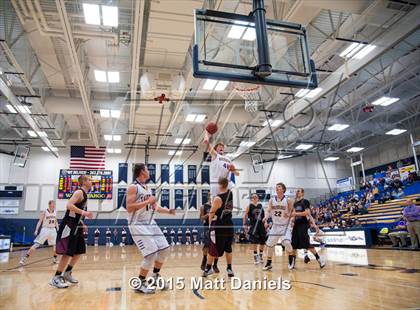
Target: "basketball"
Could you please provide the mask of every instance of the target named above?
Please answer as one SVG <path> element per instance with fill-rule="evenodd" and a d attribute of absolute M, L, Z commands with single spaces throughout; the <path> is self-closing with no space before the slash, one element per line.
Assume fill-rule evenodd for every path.
<path fill-rule="evenodd" d="M 206 127 L 206 131 L 210 134 L 211 134 L 211 135 L 216 133 L 218 129 L 217 124 L 213 122 L 209 122 Z"/>
<path fill-rule="evenodd" d="M 378 0 L 316 1 L 268 0 L 217 1 L 213 0 L 176 1 L 0 0 L 0 55 L 0 79 L 0 309 L 58 309 L 74 308 L 145 309 L 199 308 L 205 310 L 297 308 L 306 309 L 420 309 L 420 89 L 412 77 L 419 79 L 420 0 Z"/>

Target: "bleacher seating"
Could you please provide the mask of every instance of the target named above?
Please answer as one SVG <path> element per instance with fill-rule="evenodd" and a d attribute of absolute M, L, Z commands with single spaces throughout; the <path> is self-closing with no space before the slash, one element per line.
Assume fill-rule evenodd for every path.
<path fill-rule="evenodd" d="M 363 224 L 389 224 L 394 223 L 401 218 L 404 207 L 401 203 L 405 201 L 405 199 L 397 199 L 381 204 L 375 203 L 371 203 L 368 209 L 368 213 L 363 215 L 355 215 L 345 214 L 344 217 L 359 220 Z M 405 198 L 410 198 L 417 199 L 416 205 L 420 205 L 420 195 L 418 194 L 410 195 Z"/>

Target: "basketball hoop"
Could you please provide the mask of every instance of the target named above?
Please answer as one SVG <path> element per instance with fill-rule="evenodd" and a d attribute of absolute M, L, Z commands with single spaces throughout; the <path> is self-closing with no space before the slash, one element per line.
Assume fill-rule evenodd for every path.
<path fill-rule="evenodd" d="M 250 113 L 254 113 L 258 111 L 259 103 L 261 99 L 260 94 L 260 90 L 261 86 L 257 85 L 252 87 L 247 86 L 247 84 L 239 83 L 238 82 L 238 86 L 234 88 L 240 96 L 244 99 L 245 103 L 245 111 L 246 111 Z"/>

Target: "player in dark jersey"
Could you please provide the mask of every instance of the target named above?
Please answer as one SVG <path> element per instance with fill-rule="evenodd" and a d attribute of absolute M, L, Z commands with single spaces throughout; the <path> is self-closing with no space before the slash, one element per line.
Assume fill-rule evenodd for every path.
<path fill-rule="evenodd" d="M 203 273 L 203 277 L 207 277 L 209 275 L 214 273 L 212 266 L 214 258 L 221 257 L 226 252 L 227 271 L 228 277 L 233 277 L 234 275 L 232 268 L 232 245 L 234 237 L 234 228 L 232 219 L 233 203 L 233 197 L 232 193 L 228 188 L 229 180 L 223 177 L 219 179 L 219 194 L 213 199 L 211 208 L 209 214 L 209 221 L 211 222 L 210 235 L 210 241 L 209 252 L 206 267 Z"/>
<path fill-rule="evenodd" d="M 208 221 L 209 214 L 211 207 L 211 200 L 210 193 L 208 193 L 207 200 L 207 202 L 202 205 L 200 209 L 200 219 L 203 224 L 203 246 L 202 250 L 203 256 L 201 266 L 201 271 L 205 269 L 207 263 L 207 259 L 208 251 L 210 243 L 210 239 L 209 220 Z M 216 258 L 213 263 L 213 271 L 218 274 L 219 270 L 217 264 L 218 259 Z"/>
<path fill-rule="evenodd" d="M 87 229 L 83 231 L 83 234 L 86 246 L 88 245 L 88 230 Z"/>
<path fill-rule="evenodd" d="M 198 238 L 198 231 L 195 226 L 194 228 L 193 226 L 192 233 L 192 240 L 193 244 L 197 244 L 199 243 Z"/>
<path fill-rule="evenodd" d="M 170 232 L 170 237 L 171 241 L 170 244 L 173 245 L 175 244 L 174 239 L 175 241 L 175 232 L 173 228 L 172 228 Z"/>
<path fill-rule="evenodd" d="M 187 245 L 191 244 L 191 232 L 189 228 L 188 226 L 185 232 L 186 242 Z"/>
<path fill-rule="evenodd" d="M 248 232 L 250 241 L 253 245 L 254 259 L 254 264 L 263 263 L 263 257 L 264 245 L 267 239 L 267 235 L 265 227 L 263 222 L 264 214 L 264 210 L 261 203 L 260 204 L 258 196 L 255 192 L 251 197 L 251 203 L 246 209 L 244 214 L 243 221 L 244 230 L 247 231 L 246 226 L 249 219 L 249 227 Z M 259 254 L 258 251 L 258 244 L 259 246 Z"/>
<path fill-rule="evenodd" d="M 100 231 L 97 227 L 94 232 L 94 245 L 96 246 L 100 245 L 99 244 Z"/>
<path fill-rule="evenodd" d="M 106 246 L 110 246 L 111 244 L 111 238 L 112 234 L 110 229 L 109 226 L 106 230 Z"/>
<path fill-rule="evenodd" d="M 294 208 L 294 224 L 292 234 L 292 245 L 294 253 L 294 261 L 297 253 L 297 249 L 307 249 L 314 255 L 320 266 L 321 269 L 325 266 L 325 262 L 318 254 L 315 248 L 310 244 L 310 240 L 308 230 L 310 227 L 310 223 L 309 219 L 310 215 L 310 205 L 309 201 L 304 198 L 304 188 L 300 188 L 296 190 L 296 198 L 293 206 Z M 309 262 L 306 258 L 305 256 L 305 262 Z"/>
<path fill-rule="evenodd" d="M 183 232 L 181 228 L 179 226 L 177 233 L 177 240 L 176 244 L 178 245 L 183 243 Z"/>
<path fill-rule="evenodd" d="M 78 180 L 80 185 L 80 189 L 76 190 L 66 205 L 67 210 L 58 230 L 56 250 L 58 254 L 62 255 L 56 272 L 54 276 L 50 281 L 50 285 L 57 288 L 66 288 L 70 285 L 67 282 L 74 284 L 78 283 L 78 281 L 72 277 L 72 270 L 82 254 L 86 253 L 86 247 L 82 231 L 87 230 L 87 226 L 83 222 L 84 218 L 92 218 L 94 213 L 87 211 L 87 194 L 92 187 L 92 183 L 90 179 L 87 175 L 81 175 Z"/>
<path fill-rule="evenodd" d="M 124 227 L 122 229 L 121 235 L 122 241 L 121 239 L 121 244 L 119 245 L 124 246 L 126 245 L 126 243 L 127 233 Z"/>

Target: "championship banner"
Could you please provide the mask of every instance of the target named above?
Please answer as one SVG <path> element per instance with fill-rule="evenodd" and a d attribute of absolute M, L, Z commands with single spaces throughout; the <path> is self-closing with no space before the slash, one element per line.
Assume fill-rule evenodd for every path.
<path fill-rule="evenodd" d="M 126 208 L 126 188 L 118 188 L 118 191 L 117 196 L 118 194 L 117 201 L 117 205 L 119 209 L 121 207 Z"/>
<path fill-rule="evenodd" d="M 195 189 L 188 189 L 188 208 L 191 209 L 197 209 L 197 198 L 196 200 L 197 194 L 197 190 Z"/>
<path fill-rule="evenodd" d="M 167 164 L 161 164 L 161 182 L 162 184 L 165 183 L 169 184 L 170 166 Z"/>
<path fill-rule="evenodd" d="M 91 177 L 92 185 L 91 189 L 87 195 L 89 199 L 112 199 L 113 181 L 113 174 L 112 170 L 81 170 L 61 169 L 60 171 L 58 191 L 58 199 L 69 199 L 72 195 L 79 187 L 78 179 L 80 175 L 87 175 Z"/>
<path fill-rule="evenodd" d="M 175 209 L 183 209 L 184 207 L 183 193 L 183 189 L 176 189 L 174 190 L 175 194 Z"/>
<path fill-rule="evenodd" d="M 210 177 L 209 166 L 207 165 L 202 165 L 201 170 L 201 184 L 210 184 Z"/>
<path fill-rule="evenodd" d="M 197 169 L 196 165 L 188 165 L 188 184 L 196 184 L 197 170 Z"/>
<path fill-rule="evenodd" d="M 147 183 L 151 183 L 156 184 L 156 164 L 148 164 L 147 166 L 149 173 L 149 181 L 148 179 Z"/>
<path fill-rule="evenodd" d="M 410 165 L 406 166 L 399 168 L 399 172 L 402 180 L 406 180 L 404 179 L 408 178 L 409 174 L 410 173 L 415 171 L 415 165 Z"/>
<path fill-rule="evenodd" d="M 201 205 L 204 205 L 208 200 L 208 196 L 210 192 L 210 190 L 208 189 L 202 189 L 201 192 Z"/>
<path fill-rule="evenodd" d="M 162 189 L 161 192 L 161 206 L 169 209 L 170 207 L 170 190 L 168 189 Z"/>
<path fill-rule="evenodd" d="M 127 184 L 128 180 L 128 164 L 126 163 L 119 163 L 118 166 L 118 184 Z"/>
<path fill-rule="evenodd" d="M 176 165 L 174 166 L 175 172 L 175 184 L 183 184 L 183 165 Z"/>

